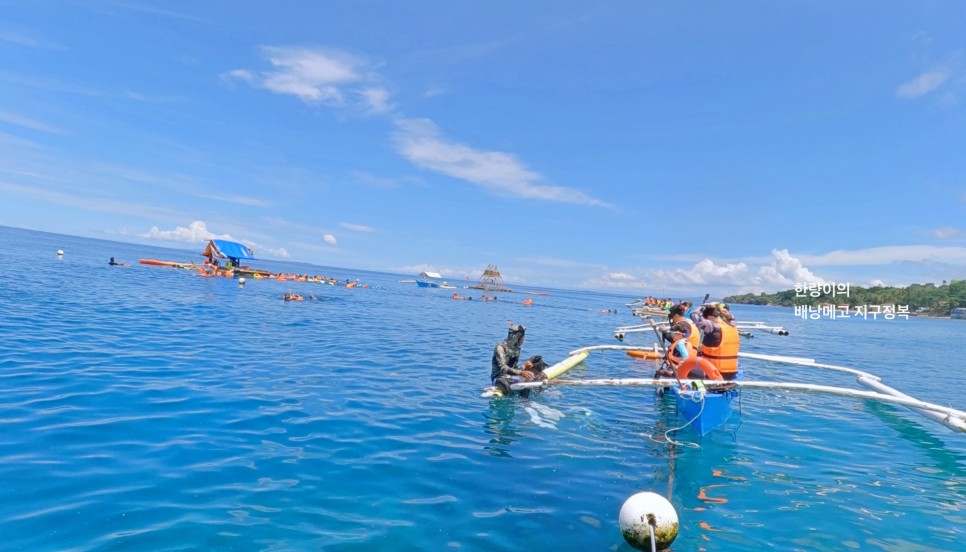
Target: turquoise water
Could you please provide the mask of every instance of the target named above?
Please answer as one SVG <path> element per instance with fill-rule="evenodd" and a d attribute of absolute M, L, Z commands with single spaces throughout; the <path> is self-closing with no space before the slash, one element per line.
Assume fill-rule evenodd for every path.
<path fill-rule="evenodd" d="M 256 266 L 362 279 L 371 289 L 249 280 L 244 288 L 232 280 L 203 278 L 186 271 L 137 265 L 140 256 L 189 262 L 201 257 L 189 252 L 0 228 L 0 252 L 5 269 L 0 275 L 0 422 L 0 543 L 7 550 L 626 550 L 616 516 L 626 497 L 646 489 L 670 497 L 682 522 L 673 550 L 962 550 L 966 541 L 966 438 L 904 409 L 852 399 L 746 390 L 731 422 L 701 439 L 686 431 L 676 433 L 680 447 L 659 442 L 663 431 L 682 422 L 647 388 L 551 388 L 526 399 L 481 399 L 493 346 L 505 336 L 508 321 L 529 327 L 524 354 L 542 354 L 552 362 L 581 346 L 613 343 L 613 328 L 634 322 L 621 296 L 557 290 L 550 296 L 503 294 L 498 302 L 452 301 L 446 292 L 397 282 L 403 277 L 262 261 Z M 964 361 L 950 357 L 966 332 L 965 321 L 922 319 L 884 321 L 795 319 L 791 309 L 735 306 L 737 317 L 788 327 L 791 337 L 762 334 L 743 343 L 746 351 L 804 356 L 865 369 L 918 398 L 966 409 Z M 746 377 L 851 385 L 848 375 L 746 361 Z M 641 376 L 651 367 L 616 353 L 594 353 L 571 377 Z M 287 289 L 319 295 L 320 301 L 283 302 Z M 129 268 L 107 266 L 110 255 L 136 264 Z M 626 343 L 651 343 L 638 333 Z M 519 302 L 533 296 L 532 308 Z"/>

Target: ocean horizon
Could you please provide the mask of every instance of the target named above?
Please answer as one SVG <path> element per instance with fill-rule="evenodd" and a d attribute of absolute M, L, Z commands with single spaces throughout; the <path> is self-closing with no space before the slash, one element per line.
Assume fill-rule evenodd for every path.
<path fill-rule="evenodd" d="M 627 550 L 616 516 L 627 497 L 646 490 L 668 497 L 682 523 L 672 551 L 796 550 L 957 551 L 966 543 L 966 439 L 908 409 L 865 400 L 771 390 L 743 390 L 737 411 L 724 426 L 701 438 L 685 427 L 670 402 L 649 388 L 551 387 L 526 397 L 480 398 L 489 376 L 491 354 L 511 323 L 528 327 L 523 355 L 542 354 L 551 364 L 584 345 L 615 344 L 614 328 L 640 322 L 625 305 L 639 295 L 523 286 L 493 302 L 451 300 L 451 290 L 420 288 L 397 280 L 411 275 L 279 261 L 252 261 L 252 267 L 361 280 L 368 289 L 285 281 L 202 277 L 193 271 L 138 265 L 140 257 L 200 263 L 197 252 L 1 227 L 0 313 L 3 436 L 0 440 L 0 536 L 8 550 Z M 735 317 L 786 327 L 791 335 L 758 334 L 742 341 L 742 351 L 800 357 L 865 370 L 915 398 L 966 410 L 957 389 L 966 384 L 966 373 L 949 353 L 966 333 L 966 321 L 943 318 L 812 320 L 794 316 L 793 309 L 734 305 Z M 742 361 L 746 378 L 856 387 L 854 376 L 762 361 Z M 567 378 L 649 377 L 654 366 L 618 353 L 594 353 Z M 653 334 L 628 334 L 623 344 L 650 345 Z M 282 300 L 288 290 L 317 297 L 300 303 Z M 131 266 L 107 266 L 111 256 Z"/>

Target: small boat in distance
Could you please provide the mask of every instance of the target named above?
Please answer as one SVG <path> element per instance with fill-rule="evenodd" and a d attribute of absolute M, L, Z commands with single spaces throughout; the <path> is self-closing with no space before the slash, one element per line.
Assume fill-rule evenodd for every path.
<path fill-rule="evenodd" d="M 415 281 L 418 287 L 431 288 L 456 289 L 456 288 L 445 281 L 439 273 L 425 271 L 419 274 L 419 279 Z"/>
<path fill-rule="evenodd" d="M 186 263 L 153 259 L 139 259 L 139 263 L 142 264 L 152 266 L 161 266 L 174 268 L 193 269 L 197 266 L 195 263 Z"/>

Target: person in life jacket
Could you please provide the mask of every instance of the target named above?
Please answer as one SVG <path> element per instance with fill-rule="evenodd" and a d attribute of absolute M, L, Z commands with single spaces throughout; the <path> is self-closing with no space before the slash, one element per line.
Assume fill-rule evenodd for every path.
<path fill-rule="evenodd" d="M 740 346 L 740 338 L 737 328 L 721 320 L 716 303 L 704 305 L 692 313 L 692 320 L 702 333 L 701 345 L 699 354 L 712 362 L 725 380 L 736 379 L 739 370 L 738 357 Z"/>
<path fill-rule="evenodd" d="M 690 320 L 685 317 L 686 308 L 683 302 L 671 307 L 668 317 L 671 324 L 671 329 L 664 331 L 662 335 L 666 343 L 673 343 L 671 332 L 674 325 L 682 325 L 685 331 L 684 336 L 688 343 L 696 350 L 700 345 L 700 333 L 696 325 Z"/>
<path fill-rule="evenodd" d="M 534 374 L 518 366 L 521 350 L 525 335 L 526 328 L 520 325 L 514 325 L 509 328 L 507 338 L 496 345 L 491 362 L 491 383 L 500 389 L 505 395 L 511 392 L 510 384 L 534 380 Z"/>
<path fill-rule="evenodd" d="M 674 378 L 681 363 L 690 358 L 696 358 L 697 354 L 697 350 L 689 343 L 685 336 L 685 332 L 688 327 L 683 323 L 679 323 L 672 326 L 668 333 L 671 337 L 671 343 L 667 348 L 663 365 L 658 370 L 654 377 L 669 378 Z"/>

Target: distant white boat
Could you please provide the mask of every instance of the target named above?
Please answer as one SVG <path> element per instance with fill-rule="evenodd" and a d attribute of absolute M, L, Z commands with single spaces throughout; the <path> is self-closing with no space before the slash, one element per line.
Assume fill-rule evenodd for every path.
<path fill-rule="evenodd" d="M 449 284 L 444 280 L 442 278 L 441 274 L 434 272 L 427 272 L 429 271 L 420 273 L 420 278 L 414 282 L 420 287 L 429 288 L 433 288 L 456 289 L 456 287 Z"/>

